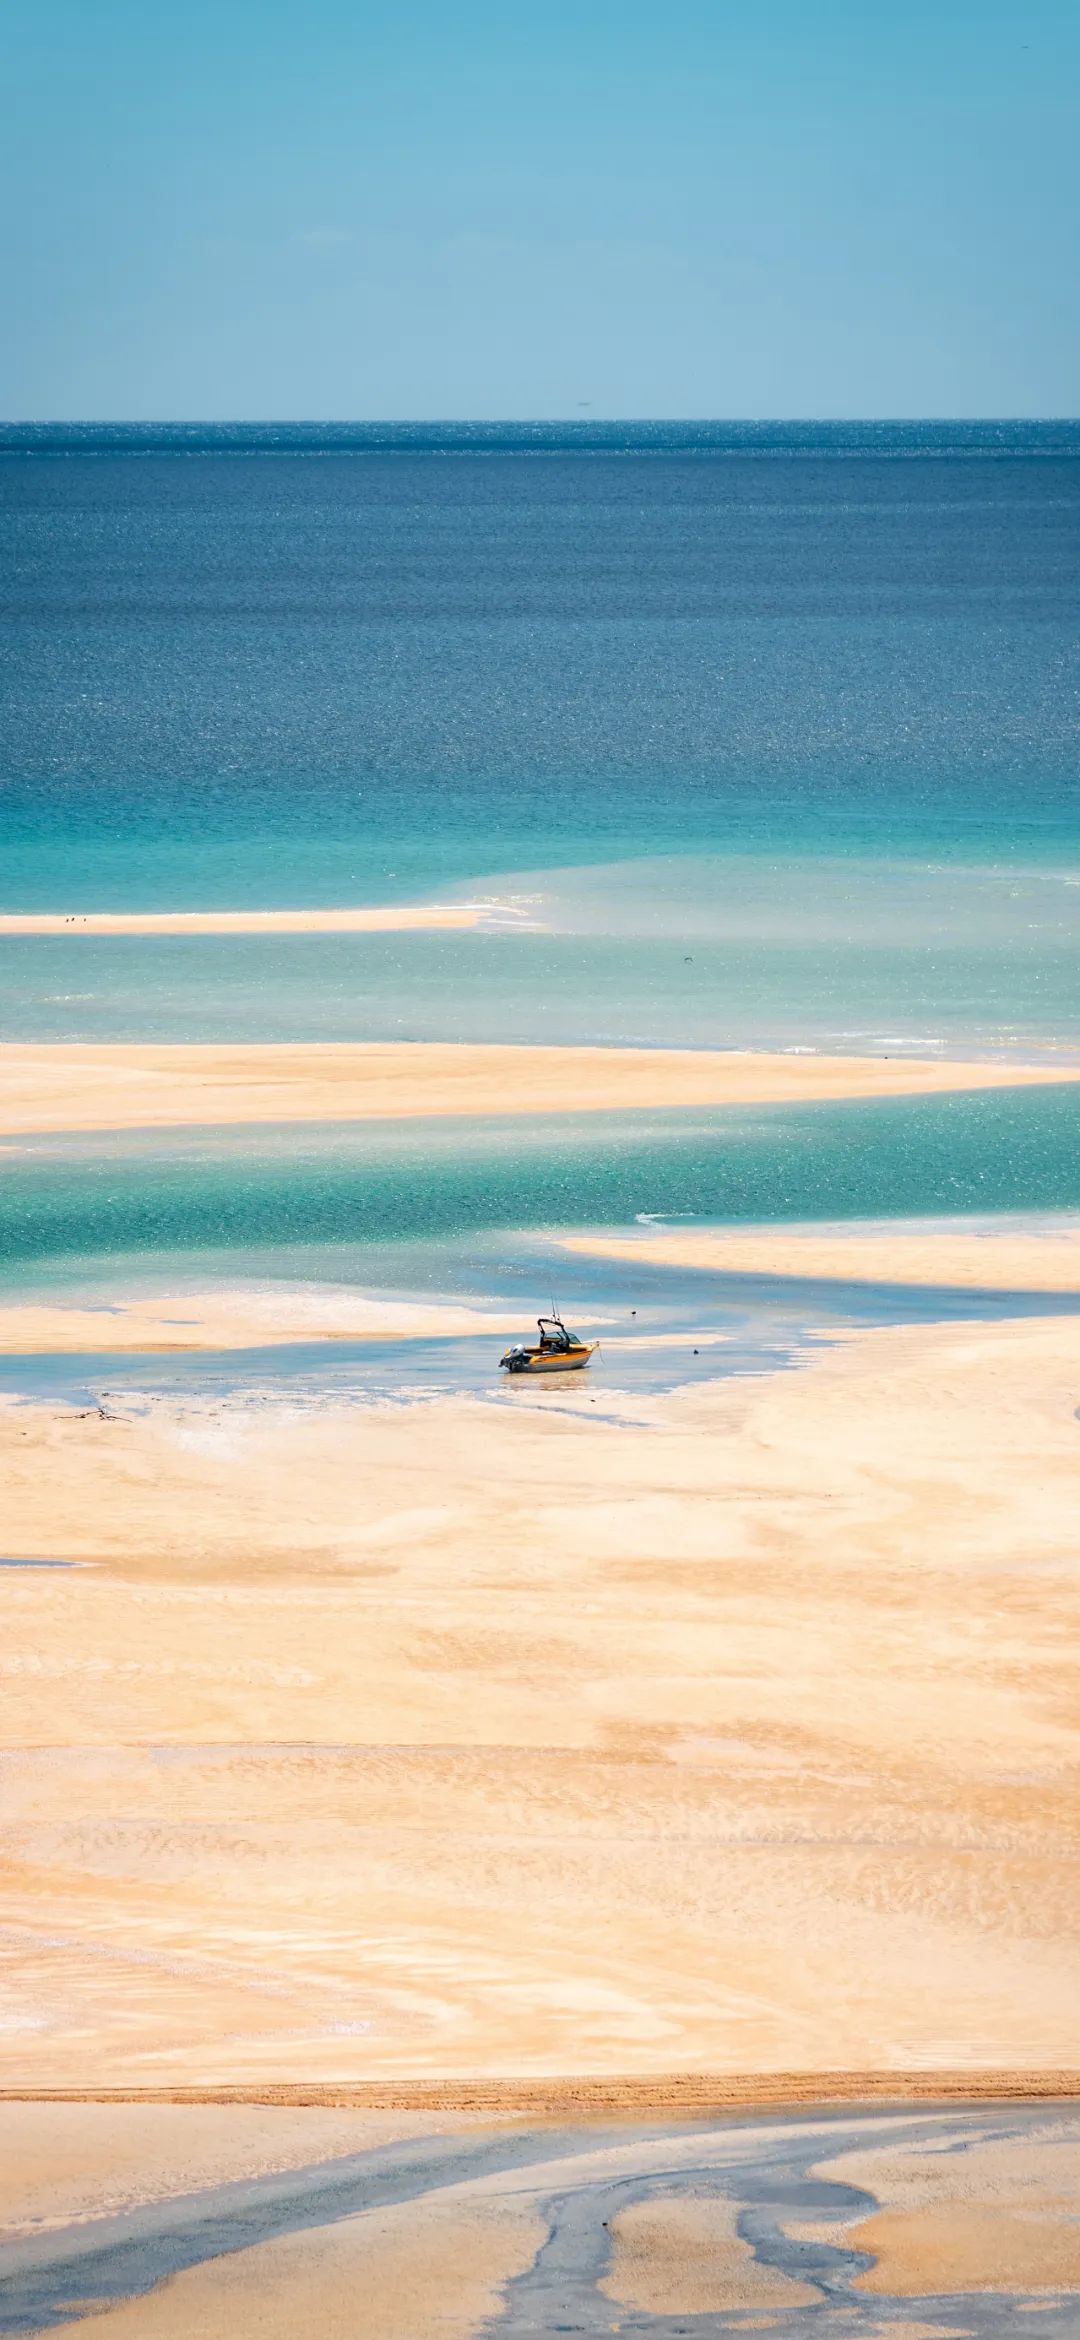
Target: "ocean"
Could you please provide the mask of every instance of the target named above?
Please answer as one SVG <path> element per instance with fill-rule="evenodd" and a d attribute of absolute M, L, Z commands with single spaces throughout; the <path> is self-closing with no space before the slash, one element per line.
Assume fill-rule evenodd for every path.
<path fill-rule="evenodd" d="M 481 900 L 485 918 L 474 932 L 231 938 L 23 938 L 2 942 L 1 1036 L 11 1039 L 500 1039 L 955 1053 L 1080 1050 L 1078 740 L 1080 701 L 1080 424 L 6 427 L 0 430 L 0 672 L 4 745 L 0 909 L 65 911 Z M 755 1115 L 751 1137 L 714 1125 L 562 1136 L 539 1176 L 507 1132 L 371 1136 L 288 1163 L 256 1137 L 227 1145 L 193 1184 L 184 1163 L 113 1162 L 109 1228 L 102 1229 L 99 1173 L 35 1162 L 37 1203 L 26 1205 L 22 1151 L 5 1157 L 1 1205 L 8 1263 L 207 1241 L 207 1213 L 237 1251 L 308 1227 L 336 1241 L 343 1209 L 378 1235 L 630 1217 L 637 1208 L 785 1216 L 1079 1203 L 1075 1106 L 1048 1096 Z"/>
<path fill-rule="evenodd" d="M 1080 593 L 1080 425 L 1018 426 L 763 430 L 749 447 L 670 427 L 446 433 L 252 432 L 0 430 L 6 906 L 200 905 L 397 899 L 477 878 L 675 853 L 914 854 L 977 861 L 1075 856 Z"/>

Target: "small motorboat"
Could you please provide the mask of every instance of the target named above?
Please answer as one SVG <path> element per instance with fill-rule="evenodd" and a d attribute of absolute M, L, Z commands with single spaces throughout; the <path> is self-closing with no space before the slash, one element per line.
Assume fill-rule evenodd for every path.
<path fill-rule="evenodd" d="M 557 1315 L 537 1318 L 539 1338 L 536 1343 L 516 1344 L 507 1349 L 500 1360 L 500 1367 L 511 1374 L 548 1372 L 579 1369 L 587 1365 L 598 1344 L 585 1342 L 569 1331 Z"/>

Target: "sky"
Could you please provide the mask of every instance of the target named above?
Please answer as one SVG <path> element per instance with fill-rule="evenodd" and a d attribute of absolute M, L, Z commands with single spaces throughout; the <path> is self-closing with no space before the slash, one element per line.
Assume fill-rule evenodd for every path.
<path fill-rule="evenodd" d="M 6 0 L 0 123 L 0 412 L 7 420 L 1048 416 L 1080 413 L 1080 12 L 1072 0 L 645 0 L 366 0 Z"/>

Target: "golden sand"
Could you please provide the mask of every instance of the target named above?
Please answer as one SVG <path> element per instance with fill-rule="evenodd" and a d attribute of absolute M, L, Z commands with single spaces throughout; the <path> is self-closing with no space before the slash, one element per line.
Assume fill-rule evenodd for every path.
<path fill-rule="evenodd" d="M 156 935 L 161 936 L 314 934 L 474 928 L 489 913 L 486 904 L 387 905 L 330 909 L 291 909 L 246 911 L 0 914 L 0 936 Z M 514 915 L 503 906 L 500 916 Z"/>
<path fill-rule="evenodd" d="M 336 1044 L 42 1043 L 0 1043 L 0 1134 L 464 1115 L 504 1115 L 865 1099 L 1079 1081 L 1080 1067 L 1056 1064 L 1028 1067 L 1003 1063 L 614 1048 L 413 1043 Z"/>
<path fill-rule="evenodd" d="M 75 1571 L 3 1571 L 2 1693 L 5 1815 L 2 2077 L 9 2086 L 320 2085 L 475 2078 L 781 2074 L 1069 2071 L 1079 1982 L 1075 1791 L 1080 1741 L 1073 1658 L 1080 1618 L 1076 1532 L 1080 1353 L 1075 1325 L 1058 1319 L 853 1335 L 795 1373 L 702 1386 L 635 1406 L 630 1422 L 599 1419 L 584 1388 L 381 1408 L 161 1404 L 117 1420 L 34 1404 L 0 1408 L 5 1552 L 84 1561 Z"/>
<path fill-rule="evenodd" d="M 743 1228 L 720 1232 L 656 1232 L 628 1238 L 600 1235 L 561 1238 L 564 1250 L 643 1264 L 762 1276 L 1046 1292 L 1080 1292 L 1080 1225 L 1045 1226 L 1037 1232 L 1019 1233 L 991 1226 L 974 1234 L 966 1223 L 949 1227 L 948 1222 L 924 1229 L 853 1225 L 849 1228 Z"/>

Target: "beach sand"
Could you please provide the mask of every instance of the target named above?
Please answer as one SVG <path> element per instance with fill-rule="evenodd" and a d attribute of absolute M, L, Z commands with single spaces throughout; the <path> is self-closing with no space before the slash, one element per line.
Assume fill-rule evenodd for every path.
<path fill-rule="evenodd" d="M 604 1421 L 584 1387 L 380 1407 L 154 1402 L 118 1419 L 35 1404 L 0 1407 L 6 1554 L 82 1561 L 82 1568 L 1 1572 L 5 1852 L 1 2079 L 33 2088 L 360 2082 L 578 2075 L 667 2074 L 965 2073 L 1073 2068 L 1078 1982 L 1075 1793 L 1080 1737 L 1073 1657 L 1080 1617 L 1076 1530 L 1080 1351 L 1074 1323 L 1040 1319 L 853 1334 L 793 1372 L 696 1386 Z"/>
<path fill-rule="evenodd" d="M 651 1231 L 629 1237 L 593 1234 L 560 1238 L 565 1250 L 641 1264 L 761 1277 L 1048 1293 L 1080 1292 L 1080 1226 L 1044 1224 L 1039 1230 L 1019 1232 L 1004 1224 L 973 1232 L 969 1223 L 939 1222 L 928 1228 L 867 1226 L 854 1222 L 849 1227 L 742 1227 L 729 1230 Z"/>
<path fill-rule="evenodd" d="M 457 1115 L 507 1115 L 866 1099 L 1080 1081 L 1080 1067 L 1049 1060 L 1040 1066 L 871 1056 L 840 1057 L 685 1050 L 414 1043 L 331 1044 L 39 1043 L 0 1043 L 0 1134 Z"/>

